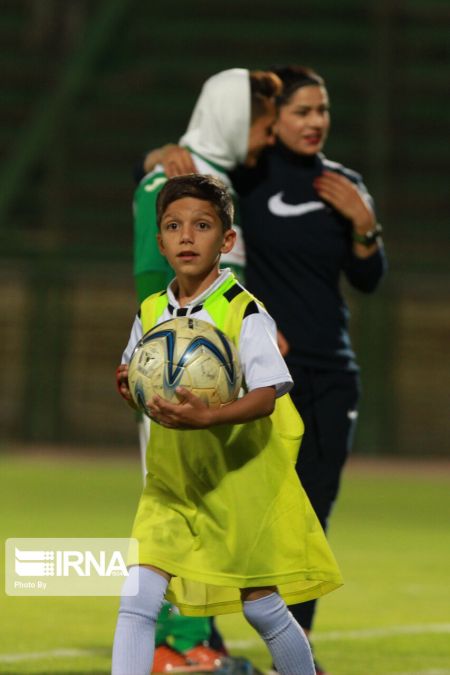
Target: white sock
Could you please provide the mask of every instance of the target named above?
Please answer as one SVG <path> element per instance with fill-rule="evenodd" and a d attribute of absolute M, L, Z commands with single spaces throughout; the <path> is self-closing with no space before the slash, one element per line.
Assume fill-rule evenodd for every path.
<path fill-rule="evenodd" d="M 153 663 L 156 620 L 161 608 L 168 583 L 166 579 L 157 573 L 147 568 L 140 566 L 135 566 L 130 569 L 129 575 L 124 584 L 120 605 L 118 619 L 114 639 L 112 661 L 112 675 L 149 675 Z M 138 577 L 139 588 L 137 596 L 128 596 L 124 594 L 129 586 L 136 583 L 136 577 Z"/>
<path fill-rule="evenodd" d="M 244 601 L 243 606 L 243 611 L 247 620 L 259 633 L 269 649 L 275 666 L 280 675 L 315 675 L 315 670 L 311 650 L 305 634 L 288 609 L 283 599 L 276 592 L 255 601 Z"/>

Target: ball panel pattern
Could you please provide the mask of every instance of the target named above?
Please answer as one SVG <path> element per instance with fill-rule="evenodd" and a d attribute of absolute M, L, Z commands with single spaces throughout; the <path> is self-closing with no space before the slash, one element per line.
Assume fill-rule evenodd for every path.
<path fill-rule="evenodd" d="M 242 373 L 236 348 L 230 339 L 216 327 L 207 322 L 189 317 L 179 317 L 162 323 L 147 332 L 136 345 L 129 366 L 129 387 L 134 400 L 139 407 L 148 415 L 147 402 L 156 394 L 169 401 L 177 404 L 176 387 L 183 386 L 198 396 L 209 406 L 216 407 L 228 403 L 237 398 L 242 382 Z"/>

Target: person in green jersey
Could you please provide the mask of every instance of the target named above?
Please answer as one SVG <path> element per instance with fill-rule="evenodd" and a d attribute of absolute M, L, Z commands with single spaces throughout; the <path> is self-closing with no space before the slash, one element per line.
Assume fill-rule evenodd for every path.
<path fill-rule="evenodd" d="M 244 395 L 226 406 L 211 409 L 187 389 L 177 387 L 178 405 L 156 396 L 147 403 L 152 417 L 150 439 L 147 452 L 149 470 L 131 534 L 139 541 L 139 560 L 131 567 L 123 588 L 113 648 L 112 675 L 148 675 L 153 659 L 156 621 L 165 597 L 176 605 L 183 615 L 206 616 L 241 611 L 265 642 L 280 675 L 315 675 L 309 642 L 285 604 L 322 596 L 343 584 L 341 574 L 322 529 L 295 472 L 295 460 L 304 426 L 288 394 L 293 382 L 276 344 L 276 324 L 256 299 L 238 283 L 230 269 L 220 270 L 220 256 L 231 251 L 236 239 L 231 194 L 217 178 L 195 174 L 172 179 L 162 188 L 157 201 L 158 248 L 176 274 L 167 289 L 146 297 L 135 319 L 117 376 L 120 395 L 134 408 L 127 377 L 130 357 L 137 340 L 152 327 L 174 316 L 194 315 L 222 329 L 238 348 L 245 384 Z"/>
<path fill-rule="evenodd" d="M 253 165 L 264 148 L 274 142 L 272 126 L 275 120 L 275 96 L 281 92 L 281 84 L 277 76 L 269 72 L 233 68 L 219 73 L 206 80 L 195 106 L 186 132 L 179 141 L 191 150 L 196 172 L 218 176 L 231 190 L 231 182 L 226 173 L 240 164 Z M 166 284 L 171 274 L 170 268 L 156 246 L 156 232 L 155 207 L 157 196 L 168 178 L 161 164 L 157 164 L 158 154 L 154 153 L 145 164 L 152 165 L 152 170 L 143 177 L 135 191 L 133 207 L 134 225 L 134 276 L 139 301 Z M 224 257 L 224 263 L 232 266 L 239 275 L 244 265 L 243 245 L 238 224 L 233 223 L 239 237 L 233 252 Z"/>

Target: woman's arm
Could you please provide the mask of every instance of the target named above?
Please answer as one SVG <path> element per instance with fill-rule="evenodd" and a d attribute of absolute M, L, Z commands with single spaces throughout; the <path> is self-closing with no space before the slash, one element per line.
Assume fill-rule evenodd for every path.
<path fill-rule="evenodd" d="M 149 152 L 144 159 L 144 169 L 146 173 L 151 172 L 157 164 L 162 164 L 164 171 L 168 178 L 185 174 L 198 173 L 189 150 L 175 144 L 167 144 Z"/>
<path fill-rule="evenodd" d="M 353 239 L 351 253 L 344 264 L 344 271 L 351 285 L 358 290 L 369 293 L 375 290 L 387 269 L 387 263 L 381 238 L 378 234 L 375 215 L 370 203 L 370 199 L 362 183 L 359 186 L 341 174 L 333 171 L 324 171 L 322 175 L 315 179 L 314 186 L 318 194 L 350 222 L 353 229 Z M 374 233 L 369 244 L 358 242 L 370 233 Z"/>
<path fill-rule="evenodd" d="M 326 201 L 342 215 L 352 223 L 354 236 L 363 237 L 370 232 L 374 232 L 376 225 L 375 215 L 370 205 L 360 192 L 357 185 L 341 174 L 325 170 L 322 175 L 315 179 L 314 186 L 320 197 Z M 379 248 L 378 237 L 371 246 L 367 246 L 354 240 L 353 245 L 353 254 L 359 258 L 370 258 Z"/>

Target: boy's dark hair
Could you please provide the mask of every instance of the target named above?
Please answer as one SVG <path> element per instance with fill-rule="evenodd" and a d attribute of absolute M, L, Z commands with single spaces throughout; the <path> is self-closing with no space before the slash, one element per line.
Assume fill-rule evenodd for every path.
<path fill-rule="evenodd" d="M 280 78 L 282 85 L 282 91 L 276 98 L 277 105 L 280 106 L 288 103 L 293 94 L 300 88 L 306 86 L 325 86 L 325 81 L 319 74 L 309 67 L 298 65 L 290 65 L 286 66 L 274 67 L 270 69 Z"/>
<path fill-rule="evenodd" d="M 160 230 L 163 215 L 171 203 L 178 200 L 186 197 L 190 197 L 208 202 L 212 204 L 216 210 L 222 224 L 224 232 L 232 227 L 234 215 L 234 207 L 232 198 L 228 189 L 222 181 L 212 175 L 188 174 L 175 177 L 167 181 L 158 195 L 156 203 L 157 219 L 157 225 Z"/>
<path fill-rule="evenodd" d="M 264 71 L 249 71 L 251 102 L 251 123 L 266 113 L 268 101 L 273 100 L 282 93 L 282 84 L 278 76 L 272 72 Z"/>

